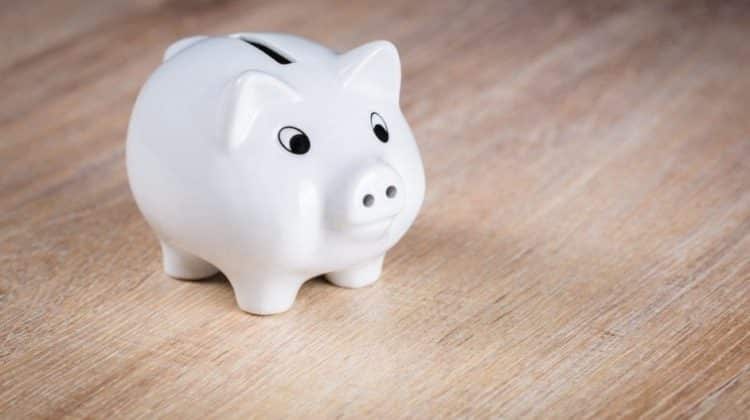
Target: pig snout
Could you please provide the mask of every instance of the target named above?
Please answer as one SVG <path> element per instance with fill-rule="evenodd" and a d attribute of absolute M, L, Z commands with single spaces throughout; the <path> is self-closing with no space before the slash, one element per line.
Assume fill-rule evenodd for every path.
<path fill-rule="evenodd" d="M 395 216 L 401 211 L 403 204 L 403 183 L 400 177 L 393 168 L 384 164 L 378 164 L 367 169 L 354 181 L 350 199 L 354 202 L 348 217 L 350 223 L 355 225 L 375 222 Z"/>
<path fill-rule="evenodd" d="M 386 163 L 381 161 L 364 165 L 353 173 L 344 177 L 343 187 L 332 192 L 333 216 L 333 223 L 338 229 L 355 228 L 362 226 L 382 225 L 386 229 L 394 217 L 403 209 L 406 193 L 403 180 L 396 170 Z"/>

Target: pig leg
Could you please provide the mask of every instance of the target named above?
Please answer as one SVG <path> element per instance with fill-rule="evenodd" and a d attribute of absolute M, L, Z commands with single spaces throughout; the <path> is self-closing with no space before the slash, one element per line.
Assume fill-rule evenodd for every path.
<path fill-rule="evenodd" d="M 176 248 L 162 241 L 161 244 L 164 271 L 168 275 L 175 278 L 184 279 L 198 279 L 208 277 L 218 273 L 219 270 L 211 264 L 200 258 Z"/>
<path fill-rule="evenodd" d="M 293 305 L 299 289 L 305 280 L 293 275 L 264 275 L 253 272 L 228 277 L 233 288 L 238 305 L 243 311 L 258 315 L 267 315 L 285 312 Z"/>
<path fill-rule="evenodd" d="M 379 277 L 382 271 L 384 256 L 380 256 L 357 266 L 347 269 L 326 274 L 328 281 L 337 286 L 347 288 L 361 288 L 373 284 Z"/>

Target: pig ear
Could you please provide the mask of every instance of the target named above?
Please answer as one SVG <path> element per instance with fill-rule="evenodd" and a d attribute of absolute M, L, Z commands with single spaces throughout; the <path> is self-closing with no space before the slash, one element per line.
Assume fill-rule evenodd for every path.
<path fill-rule="evenodd" d="M 261 111 L 269 105 L 287 103 L 292 103 L 300 101 L 301 97 L 296 90 L 281 80 L 264 72 L 250 70 L 237 77 L 229 87 L 229 91 L 227 95 L 226 107 L 223 113 L 227 118 L 224 127 L 224 138 L 230 150 L 236 148 L 245 141 L 254 122 Z"/>
<path fill-rule="evenodd" d="M 395 46 L 387 41 L 373 41 L 342 54 L 339 58 L 339 75 L 345 88 L 355 89 L 367 94 L 397 103 L 399 99 L 401 78 L 401 67 L 398 52 Z"/>

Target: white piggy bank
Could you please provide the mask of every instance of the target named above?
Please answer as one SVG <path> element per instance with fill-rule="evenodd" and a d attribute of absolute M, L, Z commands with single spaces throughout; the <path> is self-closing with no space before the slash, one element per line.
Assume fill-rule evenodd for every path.
<path fill-rule="evenodd" d="M 417 145 L 399 106 L 401 72 L 398 52 L 391 43 L 377 40 L 340 55 L 307 39 L 282 34 L 243 33 L 222 37 L 192 37 L 177 42 L 166 50 L 164 61 L 143 86 L 133 110 L 127 138 L 127 170 L 131 188 L 139 208 L 160 239 L 165 273 L 175 278 L 192 279 L 207 277 L 221 271 L 230 279 L 239 307 L 253 314 L 274 314 L 290 309 L 303 282 L 322 273 L 335 285 L 354 289 L 374 283 L 380 275 L 385 253 L 405 234 L 419 211 L 425 192 L 424 172 Z"/>

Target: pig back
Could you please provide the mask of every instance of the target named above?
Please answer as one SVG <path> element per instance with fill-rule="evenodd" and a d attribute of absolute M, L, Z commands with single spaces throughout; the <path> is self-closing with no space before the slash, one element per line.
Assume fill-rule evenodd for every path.
<path fill-rule="evenodd" d="M 182 242 L 192 242 L 189 236 L 204 237 L 218 234 L 226 230 L 217 211 L 224 192 L 226 180 L 232 176 L 230 167 L 226 165 L 221 125 L 224 121 L 225 95 L 232 82 L 239 74 L 250 69 L 264 70 L 265 64 L 253 54 L 248 54 L 242 41 L 225 38 L 207 38 L 170 57 L 151 75 L 141 90 L 135 104 L 128 130 L 126 153 L 127 168 L 131 189 L 138 205 L 148 222 L 162 237 L 177 246 Z"/>

